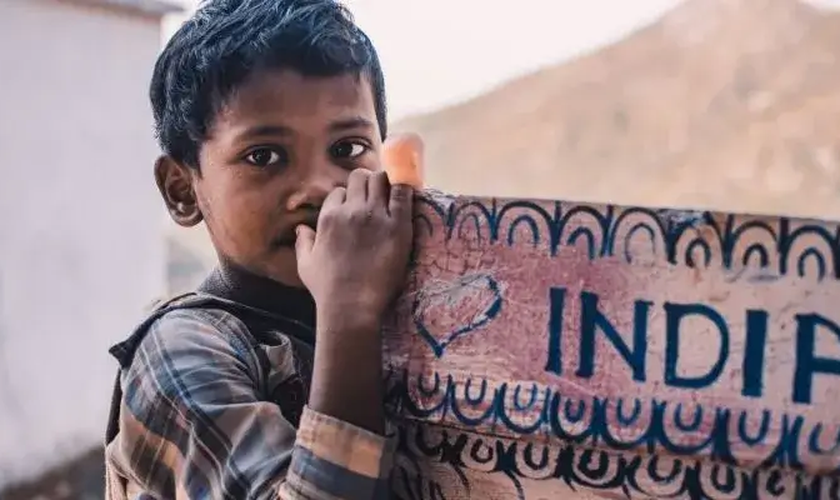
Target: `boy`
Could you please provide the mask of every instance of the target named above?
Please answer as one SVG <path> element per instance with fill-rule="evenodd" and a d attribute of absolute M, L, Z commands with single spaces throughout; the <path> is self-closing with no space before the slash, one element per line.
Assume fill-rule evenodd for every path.
<path fill-rule="evenodd" d="M 173 220 L 184 227 L 206 222 L 220 265 L 198 290 L 160 306 L 129 339 L 110 350 L 121 363 L 107 439 L 107 495 L 109 499 L 363 499 L 387 497 L 392 445 L 385 435 L 382 401 L 380 320 L 404 281 L 412 239 L 410 187 L 389 184 L 378 159 L 387 128 L 383 78 L 374 47 L 343 7 L 331 0 L 208 0 L 171 40 L 156 63 L 150 92 L 159 140 L 165 154 L 154 165 L 157 184 Z"/>

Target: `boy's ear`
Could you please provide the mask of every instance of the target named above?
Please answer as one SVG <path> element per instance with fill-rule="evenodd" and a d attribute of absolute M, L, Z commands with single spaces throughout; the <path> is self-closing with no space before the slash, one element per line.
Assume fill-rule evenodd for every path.
<path fill-rule="evenodd" d="M 188 167 L 165 155 L 158 158 L 155 164 L 154 172 L 157 185 L 166 205 L 168 211 L 174 222 L 185 227 L 195 226 L 203 220 L 203 216 L 199 208 L 193 186 L 193 174 Z"/>

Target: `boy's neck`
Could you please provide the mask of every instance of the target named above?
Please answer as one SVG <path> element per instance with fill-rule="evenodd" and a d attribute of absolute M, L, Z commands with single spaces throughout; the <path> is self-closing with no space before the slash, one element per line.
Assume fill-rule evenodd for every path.
<path fill-rule="evenodd" d="M 310 326 L 314 326 L 315 318 L 315 303 L 310 293 L 304 288 L 292 287 L 253 273 L 233 264 L 227 263 L 221 263 L 211 274 L 200 288 L 214 295 L 291 319 L 298 321 Z"/>

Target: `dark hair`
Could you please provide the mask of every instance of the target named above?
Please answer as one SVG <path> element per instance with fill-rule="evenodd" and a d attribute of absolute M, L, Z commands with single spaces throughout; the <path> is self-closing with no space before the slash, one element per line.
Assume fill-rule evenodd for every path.
<path fill-rule="evenodd" d="M 335 76 L 347 73 L 366 74 L 372 86 L 377 118 L 383 139 L 387 132 L 384 80 L 376 51 L 367 35 L 356 25 L 350 12 L 335 0 L 205 0 L 194 15 L 173 36 L 157 60 L 150 88 L 150 97 L 154 115 L 156 136 L 164 153 L 178 161 L 197 168 L 200 147 L 218 112 L 235 89 L 257 70 L 290 68 L 309 76 Z"/>

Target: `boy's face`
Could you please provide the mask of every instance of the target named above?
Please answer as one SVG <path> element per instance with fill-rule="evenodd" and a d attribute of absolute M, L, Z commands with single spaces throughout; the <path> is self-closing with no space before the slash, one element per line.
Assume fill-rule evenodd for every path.
<path fill-rule="evenodd" d="M 290 285 L 299 286 L 294 246 L 296 225 L 304 224 L 315 227 L 320 206 L 328 193 L 337 186 L 344 186 L 351 170 L 358 168 L 379 170 L 381 142 L 371 86 L 365 76 L 308 77 L 292 70 L 261 71 L 237 89 L 215 119 L 199 154 L 200 173 L 162 157 L 155 174 L 173 217 L 181 225 L 193 225 L 204 219 L 220 260 Z"/>

